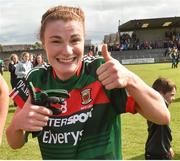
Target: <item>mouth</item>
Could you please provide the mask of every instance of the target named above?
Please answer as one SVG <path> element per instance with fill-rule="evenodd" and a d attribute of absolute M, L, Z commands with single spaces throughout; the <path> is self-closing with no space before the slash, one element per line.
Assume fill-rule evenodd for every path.
<path fill-rule="evenodd" d="M 74 61 L 75 61 L 76 57 L 71 57 L 73 58 L 56 58 L 57 61 L 61 63 L 70 63 Z"/>

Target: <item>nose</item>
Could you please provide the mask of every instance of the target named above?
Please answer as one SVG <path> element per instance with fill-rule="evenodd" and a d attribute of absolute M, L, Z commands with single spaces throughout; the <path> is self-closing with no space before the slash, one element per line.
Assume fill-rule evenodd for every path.
<path fill-rule="evenodd" d="M 63 47 L 63 54 L 65 55 L 69 55 L 73 54 L 73 49 L 71 45 L 69 44 L 64 44 Z"/>
<path fill-rule="evenodd" d="M 175 100 L 175 96 L 173 96 L 172 98 L 173 102 Z"/>

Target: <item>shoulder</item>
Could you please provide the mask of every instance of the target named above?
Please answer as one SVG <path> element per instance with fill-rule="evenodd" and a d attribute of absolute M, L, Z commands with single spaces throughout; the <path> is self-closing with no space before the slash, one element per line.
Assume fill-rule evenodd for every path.
<path fill-rule="evenodd" d="M 26 79 L 36 79 L 34 78 L 39 79 L 37 78 L 41 79 L 41 77 L 47 77 L 49 72 L 50 72 L 51 68 L 52 69 L 50 65 L 46 65 L 39 67 L 35 67 L 30 70 L 26 76 Z"/>
<path fill-rule="evenodd" d="M 20 61 L 16 64 L 19 66 L 23 66 L 25 63 L 22 61 Z"/>
<path fill-rule="evenodd" d="M 95 76 L 96 78 L 96 71 L 100 65 L 104 63 L 104 59 L 102 57 L 96 56 L 89 56 L 85 55 L 83 59 L 84 67 L 84 71 L 92 76 Z"/>
<path fill-rule="evenodd" d="M 19 61 L 16 66 L 16 67 L 20 67 L 24 65 L 23 64 L 21 61 Z"/>
<path fill-rule="evenodd" d="M 99 56 L 91 56 L 85 55 L 83 58 L 84 63 L 89 66 L 94 66 L 99 67 L 102 63 L 103 65 L 104 61 L 103 57 Z"/>
<path fill-rule="evenodd" d="M 7 65 L 12 66 L 13 66 L 13 64 L 11 62 Z"/>

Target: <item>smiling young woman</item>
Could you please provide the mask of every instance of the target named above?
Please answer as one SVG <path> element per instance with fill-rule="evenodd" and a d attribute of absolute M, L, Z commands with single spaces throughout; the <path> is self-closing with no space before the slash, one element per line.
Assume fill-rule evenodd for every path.
<path fill-rule="evenodd" d="M 25 144 L 24 136 L 29 132 L 42 131 L 37 137 L 43 159 L 109 159 L 122 159 L 121 150 L 121 133 L 120 114 L 128 112 L 134 113 L 138 112 L 148 119 L 157 123 L 162 124 L 168 123 L 170 119 L 169 112 L 160 94 L 147 85 L 136 75 L 121 65 L 118 61 L 111 57 L 105 44 L 102 47 L 102 57 L 83 57 L 84 52 L 85 30 L 84 26 L 85 19 L 84 12 L 79 8 L 63 6 L 56 6 L 48 10 L 42 17 L 40 33 L 40 38 L 47 55 L 50 65 L 32 69 L 26 77 L 24 84 L 32 83 L 37 96 L 42 92 L 63 89 L 69 92 L 70 98 L 64 98 L 63 104 L 53 104 L 52 106 L 61 110 L 60 114 L 56 115 L 49 109 L 34 103 L 33 97 L 24 92 L 20 87 L 11 94 L 13 98 L 18 106 L 12 121 L 6 132 L 8 142 L 13 149 L 20 148 Z"/>

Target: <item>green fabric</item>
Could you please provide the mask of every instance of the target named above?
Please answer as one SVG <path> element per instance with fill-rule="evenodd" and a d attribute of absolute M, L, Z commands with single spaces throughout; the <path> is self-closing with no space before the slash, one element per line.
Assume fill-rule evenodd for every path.
<path fill-rule="evenodd" d="M 40 90 L 53 89 L 66 89 L 71 94 L 70 98 L 66 100 L 64 107 L 67 111 L 58 116 L 52 116 L 48 122 L 48 126 L 44 127 L 42 134 L 38 138 L 39 143 L 43 159 L 111 159 L 122 159 L 121 140 L 121 126 L 119 114 L 125 112 L 125 108 L 127 95 L 124 89 L 117 89 L 109 91 L 105 90 L 97 79 L 96 70 L 103 62 L 102 58 L 89 61 L 84 61 L 80 76 L 74 76 L 68 80 L 64 81 L 60 80 L 56 77 L 53 76 L 52 66 L 50 66 L 43 68 L 35 68 L 27 75 L 27 81 L 32 82 L 34 86 Z M 83 96 L 84 93 L 88 95 Z"/>

